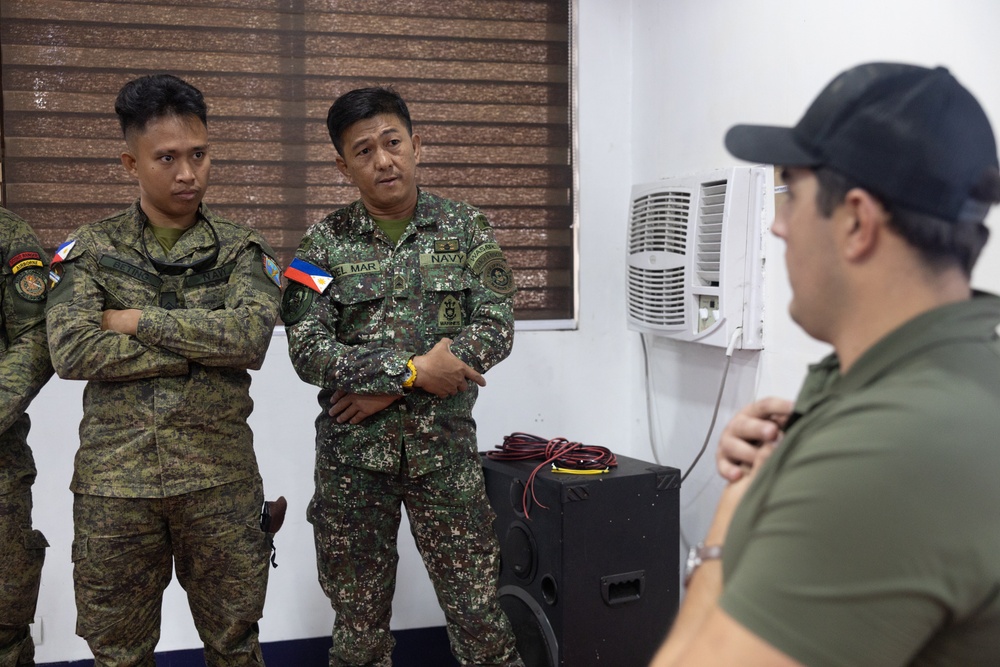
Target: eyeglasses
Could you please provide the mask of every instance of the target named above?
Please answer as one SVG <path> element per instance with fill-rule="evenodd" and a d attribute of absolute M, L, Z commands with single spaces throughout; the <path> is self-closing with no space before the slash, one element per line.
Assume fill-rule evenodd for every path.
<path fill-rule="evenodd" d="M 142 249 L 146 257 L 158 272 L 167 275 L 179 275 L 190 269 L 195 272 L 213 265 L 217 259 L 221 248 L 220 240 L 214 227 L 207 219 L 205 221 L 211 231 L 214 241 L 214 246 L 210 255 L 206 257 L 189 262 L 169 262 L 156 259 L 150 253 L 146 245 L 144 233 L 149 220 L 144 218 L 140 232 L 140 240 Z"/>

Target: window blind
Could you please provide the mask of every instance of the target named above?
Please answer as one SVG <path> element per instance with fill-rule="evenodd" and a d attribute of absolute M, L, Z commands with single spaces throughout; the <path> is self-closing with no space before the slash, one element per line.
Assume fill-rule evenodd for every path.
<path fill-rule="evenodd" d="M 515 302 L 518 319 L 566 320 L 574 318 L 573 194 L 570 97 L 569 0 L 398 0 L 389 4 L 362 0 L 174 0 L 156 3 L 82 0 L 1 0 L 0 5 L 0 78 L 2 85 L 3 204 L 31 222 L 47 248 L 55 248 L 75 227 L 122 209 L 136 198 L 139 190 L 118 162 L 124 145 L 113 109 L 115 94 L 127 80 L 146 73 L 169 72 L 202 89 L 208 103 L 213 172 L 205 202 L 218 213 L 261 230 L 286 266 L 307 226 L 358 196 L 338 171 L 325 125 L 326 112 L 335 97 L 358 86 L 391 85 L 406 99 L 424 147 L 417 182 L 427 190 L 483 208 L 514 270 L 519 290 Z"/>

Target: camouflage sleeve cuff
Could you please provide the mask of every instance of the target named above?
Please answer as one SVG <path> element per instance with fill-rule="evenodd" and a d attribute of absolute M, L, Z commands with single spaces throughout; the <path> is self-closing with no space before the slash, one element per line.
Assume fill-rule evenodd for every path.
<path fill-rule="evenodd" d="M 410 377 L 410 370 L 408 366 L 408 362 L 415 354 L 404 351 L 397 354 L 393 354 L 387 361 L 386 373 L 391 376 L 391 385 L 397 388 L 392 393 L 402 392 L 404 388 L 404 382 Z"/>
<path fill-rule="evenodd" d="M 140 316 L 137 327 L 136 336 L 137 340 L 149 346 L 159 346 L 162 340 L 163 324 L 162 313 L 157 312 L 156 308 L 144 308 Z"/>
<path fill-rule="evenodd" d="M 333 390 L 337 389 L 360 394 L 402 394 L 403 384 L 408 378 L 410 373 L 406 362 L 415 354 L 409 351 L 382 348 L 369 353 L 364 360 L 349 354 L 332 360 L 321 376 L 324 380 L 323 387 Z"/>

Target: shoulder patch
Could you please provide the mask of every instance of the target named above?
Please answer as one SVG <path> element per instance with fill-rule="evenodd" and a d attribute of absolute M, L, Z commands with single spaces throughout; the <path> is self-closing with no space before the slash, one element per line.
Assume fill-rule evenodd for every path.
<path fill-rule="evenodd" d="M 42 269 L 37 266 L 32 266 L 25 269 L 18 269 L 18 275 L 14 279 L 15 291 L 22 299 L 33 302 L 40 302 L 45 299 L 46 287 L 46 282 L 45 275 Z"/>
<path fill-rule="evenodd" d="M 293 325 L 302 320 L 312 305 L 316 292 L 312 289 L 300 283 L 294 282 L 289 284 L 282 295 L 280 313 L 282 321 L 287 325 Z"/>
<path fill-rule="evenodd" d="M 512 272 L 504 258 L 500 257 L 489 260 L 483 269 L 482 274 L 484 283 L 489 289 L 498 294 L 505 296 L 514 292 L 516 287 Z"/>
<path fill-rule="evenodd" d="M 64 265 L 60 263 L 53 263 L 50 267 L 48 278 L 48 290 L 52 290 L 61 282 L 64 271 Z"/>
<path fill-rule="evenodd" d="M 468 255 L 467 260 L 467 265 L 472 272 L 478 275 L 482 274 L 487 265 L 498 259 L 504 260 L 503 252 L 498 244 L 492 242 L 488 242 L 481 245 L 472 250 Z"/>
<path fill-rule="evenodd" d="M 38 252 L 30 250 L 22 250 L 14 253 L 12 257 L 8 260 L 8 264 L 11 269 L 11 273 L 15 274 L 24 269 L 32 267 L 43 267 L 44 263 L 41 256 Z"/>
<path fill-rule="evenodd" d="M 261 254 L 264 272 L 276 285 L 280 287 L 280 280 L 281 272 L 280 268 L 273 258 L 263 251 Z"/>
<path fill-rule="evenodd" d="M 67 259 L 78 241 L 74 239 L 65 242 L 58 247 L 53 256 L 51 264 L 55 264 Z"/>
<path fill-rule="evenodd" d="M 285 271 L 285 277 L 291 280 L 301 284 L 320 294 L 333 282 L 333 276 L 317 266 L 297 257 L 296 257 Z"/>

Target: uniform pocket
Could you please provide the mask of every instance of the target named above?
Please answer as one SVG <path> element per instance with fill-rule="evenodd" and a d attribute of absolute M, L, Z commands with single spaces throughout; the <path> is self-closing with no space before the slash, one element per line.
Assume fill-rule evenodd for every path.
<path fill-rule="evenodd" d="M 71 548 L 71 562 L 76 563 L 86 559 L 88 555 L 88 536 L 79 536 L 73 540 Z"/>
<path fill-rule="evenodd" d="M 24 548 L 28 550 L 42 550 L 50 546 L 42 532 L 36 529 L 25 529 L 23 533 Z"/>
<path fill-rule="evenodd" d="M 374 300 L 382 300 L 386 294 L 385 282 L 381 274 L 369 273 L 340 276 L 328 289 L 328 295 L 334 302 L 345 305 L 353 305 L 362 304 Z"/>
<path fill-rule="evenodd" d="M 344 344 L 357 344 L 379 340 L 383 333 L 381 330 L 384 319 L 384 304 L 387 293 L 385 282 L 381 274 L 368 274 L 341 275 L 328 289 L 327 295 L 337 308 L 340 321 L 338 327 L 338 339 Z"/>
<path fill-rule="evenodd" d="M 423 304 L 426 312 L 428 342 L 432 343 L 443 336 L 460 332 L 466 323 L 466 273 L 457 267 L 421 267 L 421 287 Z"/>

